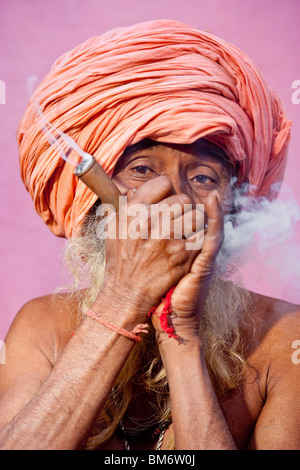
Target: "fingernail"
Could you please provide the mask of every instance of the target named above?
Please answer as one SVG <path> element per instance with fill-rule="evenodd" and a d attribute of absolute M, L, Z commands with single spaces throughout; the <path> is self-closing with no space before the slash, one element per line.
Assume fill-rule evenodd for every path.
<path fill-rule="evenodd" d="M 218 189 L 214 189 L 213 191 L 213 195 L 216 197 L 217 197 L 218 202 L 220 205 L 221 201 L 221 197 L 218 191 L 216 190 Z"/>

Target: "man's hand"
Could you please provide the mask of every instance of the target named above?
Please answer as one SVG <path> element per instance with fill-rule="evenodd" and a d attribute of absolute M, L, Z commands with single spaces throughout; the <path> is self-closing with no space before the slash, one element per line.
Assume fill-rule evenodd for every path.
<path fill-rule="evenodd" d="M 214 271 L 215 259 L 221 247 L 223 239 L 223 214 L 218 193 L 214 190 L 206 200 L 207 230 L 204 239 L 204 243 L 201 251 L 192 263 L 190 271 L 181 279 L 172 293 L 171 302 L 172 313 L 169 314 L 169 319 L 179 339 L 186 341 L 197 336 L 199 339 L 199 327 L 202 313 L 205 302 L 210 286 Z M 159 320 L 159 315 L 165 306 L 161 303 L 157 309 L 157 314 L 152 316 L 152 322 L 158 333 L 158 342 L 164 341 L 168 336 L 162 332 Z"/>
<path fill-rule="evenodd" d="M 99 300 L 113 292 L 118 306 L 125 302 L 133 307 L 133 311 L 139 311 L 139 318 L 135 318 L 135 322 L 144 322 L 150 309 L 158 305 L 166 292 L 190 272 L 196 274 L 199 269 L 200 260 L 192 267 L 199 250 L 186 250 L 187 239 L 183 237 L 176 238 L 176 227 L 183 227 L 186 219 L 186 205 L 188 204 L 191 212 L 196 210 L 192 206 L 192 202 L 187 195 L 175 193 L 171 180 L 167 177 L 162 176 L 147 182 L 134 191 L 130 189 L 127 195 L 127 214 L 122 213 L 122 207 L 116 216 L 119 229 L 121 219 L 128 221 L 125 225 L 127 231 L 114 239 L 106 239 L 106 272 L 103 286 L 99 296 Z M 151 208 L 155 204 L 159 208 L 162 204 L 177 208 L 168 223 L 171 223 L 169 236 L 165 238 L 154 238 L 151 234 L 159 232 L 158 219 L 153 225 L 153 217 L 151 220 Z M 140 233 L 148 233 L 148 237 L 131 237 L 129 229 L 134 218 L 131 214 L 134 204 L 141 204 L 146 210 L 145 215 L 139 218 Z M 195 221 L 193 225 L 195 231 Z"/>

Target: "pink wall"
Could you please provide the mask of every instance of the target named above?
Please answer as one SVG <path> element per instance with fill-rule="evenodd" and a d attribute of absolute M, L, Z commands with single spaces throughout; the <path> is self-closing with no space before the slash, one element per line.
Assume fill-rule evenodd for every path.
<path fill-rule="evenodd" d="M 58 56 L 91 36 L 100 34 L 109 29 L 151 19 L 166 18 L 176 19 L 211 32 L 233 43 L 246 52 L 260 67 L 269 83 L 279 94 L 285 103 L 287 115 L 294 121 L 290 156 L 285 182 L 293 189 L 295 196 L 300 204 L 299 174 L 300 120 L 300 104 L 292 103 L 292 83 L 300 78 L 299 42 L 300 30 L 299 26 L 300 0 L 253 0 L 249 2 L 238 0 L 183 0 L 111 0 L 107 2 L 103 0 L 0 0 L 0 41 L 1 47 L 0 80 L 6 84 L 6 91 L 2 90 L 0 109 L 1 127 L 0 135 L 1 155 L 0 187 L 1 197 L 1 297 L 0 339 L 3 339 L 14 316 L 20 307 L 31 298 L 51 292 L 64 281 L 60 256 L 62 241 L 53 236 L 35 213 L 31 201 L 20 180 L 15 136 L 17 127 L 28 100 L 28 84 L 33 76 L 41 80 Z M 291 290 L 288 282 L 279 286 L 268 282 L 269 276 L 261 265 L 258 277 L 255 273 L 248 280 L 249 286 L 257 291 L 300 303 L 300 289 L 294 286 Z"/>

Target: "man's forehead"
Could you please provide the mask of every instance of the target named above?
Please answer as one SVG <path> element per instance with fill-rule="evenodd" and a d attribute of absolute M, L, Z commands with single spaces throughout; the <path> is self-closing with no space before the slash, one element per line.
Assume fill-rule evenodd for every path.
<path fill-rule="evenodd" d="M 231 166 L 229 159 L 225 152 L 220 146 L 213 142 L 205 138 L 202 138 L 190 144 L 168 143 L 169 142 L 156 141 L 147 138 L 127 147 L 122 156 L 130 155 L 140 150 L 151 149 L 160 146 L 164 146 L 171 147 L 175 149 L 182 150 L 188 153 L 191 152 L 194 154 L 205 155 L 214 157 L 217 159 L 227 167 Z"/>

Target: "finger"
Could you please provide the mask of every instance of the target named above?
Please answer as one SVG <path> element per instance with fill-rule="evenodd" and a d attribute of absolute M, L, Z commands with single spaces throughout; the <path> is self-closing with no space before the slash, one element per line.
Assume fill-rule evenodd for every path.
<path fill-rule="evenodd" d="M 128 199 L 131 207 L 139 206 L 140 211 L 142 205 L 147 207 L 147 212 L 143 211 L 151 224 L 151 238 L 183 238 L 183 223 L 180 218 L 186 211 L 187 206 L 190 211 L 192 207 L 192 200 L 185 194 L 179 194 L 175 193 L 171 180 L 166 177 L 158 177 L 144 184 L 137 189 L 132 188 L 128 193 Z M 180 224 L 180 230 L 177 229 Z M 179 222 L 175 223 L 179 218 Z"/>
<path fill-rule="evenodd" d="M 195 251 L 197 255 L 202 248 L 203 248 L 205 234 L 204 229 L 200 230 L 186 238 L 185 245 L 185 249 L 189 251 Z"/>
<path fill-rule="evenodd" d="M 213 264 L 222 244 L 224 236 L 223 230 L 224 218 L 219 195 L 216 190 L 209 194 L 206 203 L 207 227 L 201 252 L 194 261 L 192 268 L 192 272 L 199 272 L 204 269 L 208 271 L 212 269 Z"/>
<path fill-rule="evenodd" d="M 194 238 L 194 236 L 204 229 L 204 204 L 197 204 L 194 209 L 190 204 L 189 209 L 185 210 L 182 217 L 183 221 L 183 230 L 184 238 L 189 239 Z M 185 206 L 185 209 L 189 207 Z"/>
<path fill-rule="evenodd" d="M 160 176 L 150 180 L 146 182 L 136 189 L 133 188 L 129 190 L 127 194 L 128 202 L 140 203 L 149 204 L 155 204 L 161 201 L 171 195 L 175 193 L 173 185 L 171 181 L 168 177 L 164 176 Z"/>
<path fill-rule="evenodd" d="M 192 213 L 192 205 L 189 197 L 184 194 L 176 194 L 165 199 L 160 203 L 151 206 L 151 230 L 156 233 L 158 232 L 162 235 L 158 238 L 170 238 L 181 239 L 185 238 L 184 226 L 186 213 Z M 187 234 L 190 234 L 192 228 L 190 228 Z M 192 222 L 189 223 L 192 227 Z M 194 231 L 196 228 L 196 223 L 195 225 Z M 190 218 L 192 220 L 191 215 Z"/>
<path fill-rule="evenodd" d="M 207 230 L 202 252 L 207 252 L 216 255 L 218 250 L 219 250 L 223 241 L 223 233 L 224 217 L 223 212 L 220 201 L 220 196 L 216 190 L 209 194 L 206 204 L 207 224 Z"/>

